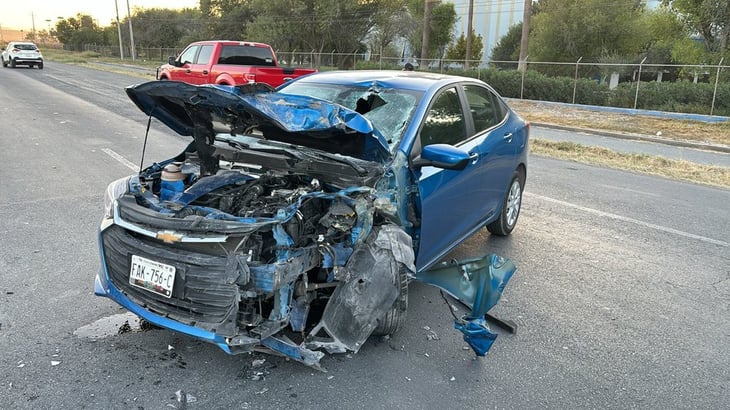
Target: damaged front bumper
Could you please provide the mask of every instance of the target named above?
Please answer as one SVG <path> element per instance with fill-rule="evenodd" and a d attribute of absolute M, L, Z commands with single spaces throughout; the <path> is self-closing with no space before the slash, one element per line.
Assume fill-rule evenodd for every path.
<path fill-rule="evenodd" d="M 232 337 L 226 337 L 216 332 L 180 322 L 152 312 L 133 301 L 110 282 L 102 249 L 102 266 L 95 278 L 95 295 L 109 297 L 125 308 L 152 324 L 214 344 L 229 354 L 249 352 L 255 349 L 267 349 L 315 368 L 321 368 L 319 363 L 324 354 L 319 349 L 332 353 L 358 350 L 374 329 L 376 319 L 383 315 L 397 297 L 397 290 L 392 284 L 396 282 L 391 264 L 409 265 L 409 248 L 397 245 L 393 252 L 393 244 L 407 245 L 397 236 L 404 235 L 401 230 L 381 230 L 375 241 L 358 251 L 362 256 L 353 255 L 354 266 L 376 260 L 381 266 L 374 266 L 374 270 L 383 272 L 373 280 L 371 275 L 362 275 L 363 269 L 348 270 L 355 275 L 337 288 L 320 321 L 303 342 L 296 343 L 281 332 L 274 333 L 263 338 L 249 332 Z M 463 333 L 463 338 L 477 355 L 484 356 L 497 336 L 490 330 L 485 320 L 485 314 L 497 303 L 506 284 L 517 269 L 512 262 L 496 255 L 491 254 L 479 259 L 443 263 L 417 274 L 414 279 L 440 288 L 471 308 L 471 312 L 455 320 L 455 328 Z"/>

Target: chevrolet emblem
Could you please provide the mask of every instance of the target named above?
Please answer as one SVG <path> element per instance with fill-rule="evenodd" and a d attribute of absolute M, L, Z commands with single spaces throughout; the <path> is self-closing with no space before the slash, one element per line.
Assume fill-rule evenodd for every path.
<path fill-rule="evenodd" d="M 156 237 L 157 239 L 161 240 L 166 243 L 170 243 L 180 242 L 182 239 L 183 235 L 181 234 L 176 233 L 172 231 L 158 231 Z"/>

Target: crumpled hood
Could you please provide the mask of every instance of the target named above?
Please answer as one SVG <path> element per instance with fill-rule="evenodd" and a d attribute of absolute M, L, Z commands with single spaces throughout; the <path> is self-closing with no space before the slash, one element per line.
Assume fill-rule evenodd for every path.
<path fill-rule="evenodd" d="M 255 129 L 264 134 L 262 138 L 301 145 L 367 160 L 385 162 L 391 158 L 386 140 L 370 121 L 354 111 L 342 106 L 311 97 L 280 93 L 265 84 L 255 84 L 238 86 L 204 85 L 199 86 L 173 81 L 152 81 L 125 88 L 127 95 L 144 113 L 158 119 L 180 135 L 193 136 L 197 127 L 220 133 L 245 134 Z"/>

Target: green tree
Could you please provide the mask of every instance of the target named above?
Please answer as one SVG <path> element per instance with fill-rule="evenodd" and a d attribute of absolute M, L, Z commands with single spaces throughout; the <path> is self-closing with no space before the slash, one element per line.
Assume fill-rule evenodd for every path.
<path fill-rule="evenodd" d="M 530 60 L 543 61 L 573 62 L 582 56 L 585 61 L 596 61 L 600 56 L 614 54 L 628 56 L 636 56 L 641 52 L 644 44 L 640 23 L 640 19 L 644 9 L 640 2 L 633 0 L 550 0 L 540 2 L 539 10 L 531 20 L 530 49 Z"/>
<path fill-rule="evenodd" d="M 399 38 L 403 38 L 408 35 L 411 22 L 406 0 L 380 0 L 373 16 L 374 23 L 373 27 L 366 37 L 369 48 L 375 53 L 380 53 L 386 50 Z"/>
<path fill-rule="evenodd" d="M 505 35 L 501 37 L 493 48 L 491 53 L 490 60 L 495 61 L 515 61 L 519 60 L 521 35 L 523 26 L 521 22 L 511 26 Z M 509 64 L 495 63 L 497 66 L 505 68 L 515 65 Z"/>
<path fill-rule="evenodd" d="M 352 53 L 362 51 L 365 38 L 375 25 L 374 15 L 382 0 L 363 1 L 359 0 L 289 0 L 271 1 L 253 0 L 251 4 L 258 14 L 247 28 L 246 34 L 250 40 L 268 42 L 276 48 L 289 51 L 297 49 L 307 52 L 314 51 L 317 59 L 321 53 L 339 53 L 337 64 L 340 68 L 352 67 Z"/>
<path fill-rule="evenodd" d="M 71 17 L 58 21 L 55 26 L 56 36 L 61 43 L 66 47 L 73 50 L 82 50 L 85 44 L 109 45 L 108 37 L 106 38 L 104 30 L 99 27 L 90 15 L 78 13 L 75 17 Z"/>
<path fill-rule="evenodd" d="M 466 58 L 466 38 L 463 33 L 447 48 L 446 55 L 446 60 L 457 60 L 464 61 Z M 472 28 L 472 50 L 471 60 L 481 61 L 483 54 L 483 40 L 481 35 L 477 35 Z"/>
<path fill-rule="evenodd" d="M 454 27 L 457 21 L 456 13 L 454 7 L 454 3 L 440 3 L 433 8 L 431 16 L 428 54 L 430 58 L 443 58 L 446 47 L 452 42 L 454 35 Z M 408 0 L 407 6 L 410 16 L 408 27 L 408 33 L 406 37 L 411 47 L 413 55 L 421 56 L 424 13 L 424 0 Z"/>
<path fill-rule="evenodd" d="M 302 50 L 310 51 L 311 47 L 307 43 L 303 36 L 308 30 L 307 24 L 311 21 L 306 17 L 313 14 L 313 2 L 304 0 L 282 0 L 278 1 L 264 0 L 252 0 L 252 7 L 259 12 L 252 22 L 246 28 L 246 39 L 269 43 L 274 49 L 287 51 Z"/>
<path fill-rule="evenodd" d="M 207 22 L 207 37 L 213 39 L 238 40 L 244 40 L 247 25 L 255 19 L 258 13 L 252 4 L 252 0 L 205 0 L 200 3 L 201 14 L 202 13 Z"/>
<path fill-rule="evenodd" d="M 679 13 L 687 28 L 700 34 L 704 40 L 707 51 L 720 52 L 722 53 L 728 49 L 728 41 L 730 37 L 730 3 L 726 0 L 663 0 L 662 4 L 669 7 L 673 11 Z"/>
<path fill-rule="evenodd" d="M 203 25 L 200 11 L 196 9 L 187 9 L 179 10 L 159 8 L 152 8 L 148 9 L 136 9 L 132 18 L 136 46 L 144 48 L 151 47 L 180 47 L 188 44 L 191 37 L 198 41 L 203 35 Z M 123 30 L 123 42 L 128 45 L 128 30 Z M 128 27 L 127 19 L 122 20 L 122 28 Z M 114 44 L 118 44 L 115 37 Z M 185 42 L 181 45 L 181 38 Z"/>

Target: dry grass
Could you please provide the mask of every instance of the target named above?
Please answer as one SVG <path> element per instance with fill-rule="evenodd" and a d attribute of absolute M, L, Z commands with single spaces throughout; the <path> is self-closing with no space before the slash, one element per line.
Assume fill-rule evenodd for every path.
<path fill-rule="evenodd" d="M 606 148 L 586 146 L 570 142 L 555 142 L 538 139 L 530 140 L 531 148 L 531 153 L 567 160 L 608 167 L 639 172 L 681 180 L 726 188 L 730 188 L 730 168 L 698 164 L 682 160 L 669 159 L 659 156 L 651 156 L 644 154 L 629 154 L 616 152 Z"/>
<path fill-rule="evenodd" d="M 730 145 L 730 121 L 719 123 L 706 123 L 698 121 L 688 121 L 637 115 L 629 115 L 596 111 L 523 100 L 510 100 L 509 105 L 522 116 L 529 121 L 590 129 L 655 136 L 660 133 L 661 138 L 718 144 Z"/>

